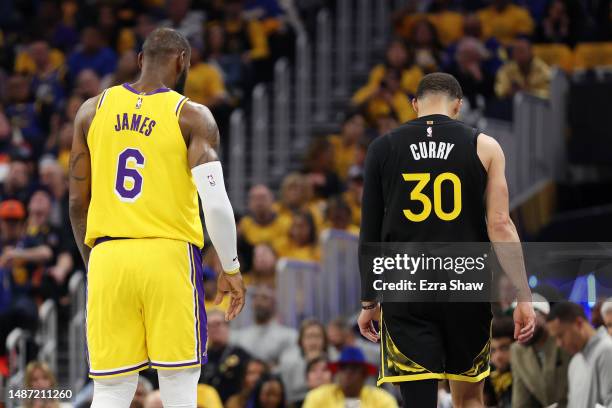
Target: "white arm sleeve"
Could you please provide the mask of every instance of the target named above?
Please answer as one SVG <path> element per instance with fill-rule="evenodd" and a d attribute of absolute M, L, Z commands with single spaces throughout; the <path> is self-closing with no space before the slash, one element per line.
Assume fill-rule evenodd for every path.
<path fill-rule="evenodd" d="M 231 273 L 238 270 L 239 266 L 237 251 L 236 227 L 233 210 L 225 188 L 222 167 L 220 161 L 215 161 L 196 166 L 191 170 L 193 178 L 202 202 L 205 223 L 208 234 L 219 257 L 222 266 L 225 272 Z"/>

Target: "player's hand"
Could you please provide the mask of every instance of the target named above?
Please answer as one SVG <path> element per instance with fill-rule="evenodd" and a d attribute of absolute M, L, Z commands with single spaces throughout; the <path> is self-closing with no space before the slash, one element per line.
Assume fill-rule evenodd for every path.
<path fill-rule="evenodd" d="M 518 302 L 513 314 L 513 318 L 515 327 L 514 334 L 515 339 L 524 344 L 534 335 L 536 316 L 531 302 Z"/>
<path fill-rule="evenodd" d="M 376 330 L 374 326 L 374 321 L 379 321 L 380 317 L 380 305 L 377 305 L 377 307 L 372 309 L 366 310 L 362 309 L 358 319 L 358 324 L 360 332 L 365 338 L 375 343 L 377 343 L 380 338 L 379 334 Z"/>
<path fill-rule="evenodd" d="M 244 307 L 246 291 L 240 272 L 234 274 L 220 273 L 217 282 L 217 293 L 214 302 L 215 306 L 221 304 L 224 296 L 229 294 L 230 298 L 230 304 L 225 313 L 225 321 L 231 321 L 236 317 Z"/>

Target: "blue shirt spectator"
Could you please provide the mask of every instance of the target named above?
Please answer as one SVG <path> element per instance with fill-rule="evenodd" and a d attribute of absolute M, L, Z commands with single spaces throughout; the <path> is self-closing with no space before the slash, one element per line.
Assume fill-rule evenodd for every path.
<path fill-rule="evenodd" d="M 83 30 L 80 43 L 77 49 L 69 56 L 68 63 L 69 71 L 72 78 L 76 77 L 80 71 L 88 68 L 93 70 L 101 77 L 111 73 L 115 70 L 117 63 L 117 54 L 109 47 L 104 45 L 101 34 L 97 28 L 93 27 L 88 27 Z"/>

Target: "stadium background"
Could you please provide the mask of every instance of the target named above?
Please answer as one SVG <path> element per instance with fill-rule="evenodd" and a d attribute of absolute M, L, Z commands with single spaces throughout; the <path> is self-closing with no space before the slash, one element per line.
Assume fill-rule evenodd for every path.
<path fill-rule="evenodd" d="M 176 28 L 188 38 L 194 49 L 185 94 L 212 109 L 221 131 L 221 152 L 228 188 L 237 215 L 242 269 L 250 293 L 246 309 L 228 330 L 214 329 L 220 346 L 219 363 L 204 371 L 201 382 L 213 385 L 224 402 L 235 393 L 237 406 L 262 390 L 254 384 L 263 371 L 280 372 L 290 402 L 302 399 L 308 387 L 303 376 L 307 358 L 325 351 L 322 363 L 337 360 L 344 347 L 359 347 L 371 363 L 378 364 L 378 350 L 360 339 L 354 326 L 359 289 L 356 258 L 363 162 L 369 141 L 415 116 L 409 102 L 421 77 L 428 72 L 447 71 L 458 77 L 466 94 L 462 119 L 497 138 L 506 152 L 513 218 L 524 241 L 607 241 L 612 225 L 610 174 L 611 154 L 606 114 L 611 111 L 612 12 L 609 0 L 460 1 L 354 0 L 142 0 L 11 0 L 0 3 L 0 373 L 3 394 L 11 388 L 31 388 L 34 371 L 57 379 L 57 386 L 87 395 L 86 361 L 84 354 L 84 269 L 74 243 L 67 214 L 67 170 L 74 115 L 80 104 L 109 86 L 134 81 L 138 75 L 136 57 L 146 35 L 160 25 Z M 213 248 L 206 246 L 205 257 L 207 295 L 212 297 L 220 267 Z M 315 340 L 298 342 L 297 330 L 302 323 L 301 340 L 307 332 Z M 596 311 L 597 292 L 585 308 Z M 202 396 L 216 393 L 211 388 L 201 387 Z M 592 314 L 594 325 L 601 324 L 596 312 Z"/>

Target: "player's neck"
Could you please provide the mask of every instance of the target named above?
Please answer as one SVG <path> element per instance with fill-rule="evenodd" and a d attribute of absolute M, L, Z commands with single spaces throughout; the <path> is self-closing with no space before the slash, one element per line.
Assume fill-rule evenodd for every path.
<path fill-rule="evenodd" d="M 437 115 L 442 115 L 447 116 L 452 119 L 452 115 L 451 113 L 448 109 L 447 107 L 439 105 L 435 106 L 428 106 L 420 108 L 419 107 L 419 111 L 416 115 L 420 118 L 424 116 Z"/>
<path fill-rule="evenodd" d="M 140 92 L 151 92 L 161 88 L 171 88 L 169 76 L 164 74 L 163 72 L 156 72 L 151 70 L 143 69 L 141 75 L 136 82 L 132 83 L 131 87 Z"/>

